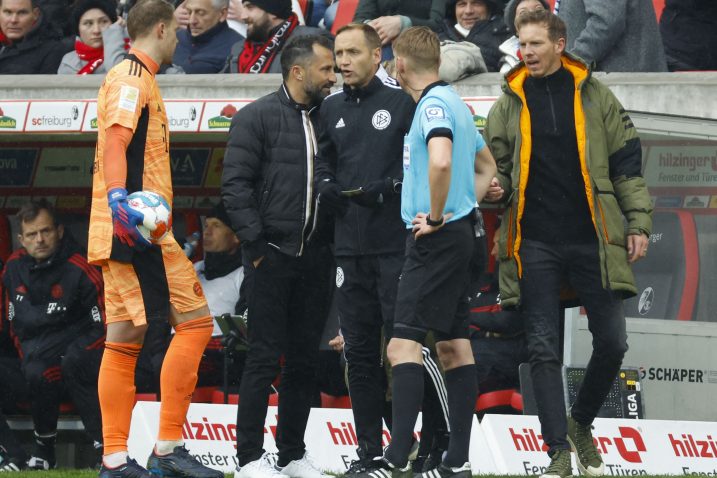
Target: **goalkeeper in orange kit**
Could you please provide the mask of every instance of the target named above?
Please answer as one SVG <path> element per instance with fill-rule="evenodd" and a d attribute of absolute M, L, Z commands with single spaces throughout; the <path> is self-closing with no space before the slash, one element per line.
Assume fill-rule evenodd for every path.
<path fill-rule="evenodd" d="M 197 370 L 204 349 L 211 336 L 213 325 L 203 293 L 193 268 L 170 232 L 156 244 L 150 244 L 139 233 L 137 227 L 143 215 L 127 206 L 127 193 L 146 190 L 158 193 L 171 205 L 172 193 L 167 115 L 155 78 L 161 63 L 170 63 L 177 43 L 177 26 L 171 5 L 163 0 L 143 0 L 130 10 L 126 23 L 133 46 L 127 58 L 110 70 L 98 94 L 98 138 L 94 168 L 88 258 L 90 262 L 101 267 L 105 285 L 107 321 L 107 340 L 100 371 L 98 385 L 103 424 L 104 452 L 100 478 L 148 478 L 154 475 L 170 477 L 221 478 L 224 474 L 201 465 L 184 447 L 181 430 L 197 379 Z M 134 374 L 137 360 L 149 322 L 154 320 L 169 320 L 176 331 L 164 360 L 161 375 L 161 405 L 158 437 L 146 469 L 127 456 L 127 442 L 135 393 Z"/>

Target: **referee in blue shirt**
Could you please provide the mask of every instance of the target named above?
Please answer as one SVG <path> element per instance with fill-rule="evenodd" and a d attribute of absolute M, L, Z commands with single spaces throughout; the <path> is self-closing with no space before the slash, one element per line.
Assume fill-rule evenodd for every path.
<path fill-rule="evenodd" d="M 477 377 L 468 331 L 469 308 L 468 304 L 469 268 L 474 243 L 473 212 L 477 200 L 482 200 L 496 171 L 493 158 L 476 128 L 468 108 L 450 85 L 439 80 L 440 46 L 436 34 L 426 27 L 414 27 L 405 31 L 393 44 L 397 75 L 401 87 L 418 103 L 410 130 L 404 141 L 403 163 L 404 179 L 401 200 L 402 218 L 412 232 L 407 241 L 406 256 L 398 289 L 393 336 L 388 346 L 388 356 L 393 368 L 393 414 L 392 441 L 383 458 L 396 476 L 409 469 L 408 459 L 413 430 L 423 397 L 423 375 L 421 346 L 429 329 L 434 332 L 438 355 L 444 368 L 448 399 L 450 434 L 448 449 L 439 467 L 423 474 L 425 478 L 471 477 L 471 469 L 468 457 L 472 419 L 477 391 Z"/>

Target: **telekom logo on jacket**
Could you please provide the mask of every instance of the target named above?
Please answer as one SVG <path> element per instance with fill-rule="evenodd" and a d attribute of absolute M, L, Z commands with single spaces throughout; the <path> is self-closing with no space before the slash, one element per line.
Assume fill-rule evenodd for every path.
<path fill-rule="evenodd" d="M 610 448 L 614 448 L 625 461 L 631 463 L 642 463 L 642 458 L 640 454 L 647 451 L 644 441 L 640 432 L 636 429 L 632 427 L 621 426 L 617 428 L 621 436 L 616 437 L 596 436 L 594 438 L 595 443 L 600 453 L 606 455 L 610 453 Z M 516 431 L 511 427 L 509 431 L 515 447 L 516 451 L 523 452 L 546 452 L 548 449 L 543 440 L 541 435 L 531 428 L 524 428 L 520 431 Z"/>

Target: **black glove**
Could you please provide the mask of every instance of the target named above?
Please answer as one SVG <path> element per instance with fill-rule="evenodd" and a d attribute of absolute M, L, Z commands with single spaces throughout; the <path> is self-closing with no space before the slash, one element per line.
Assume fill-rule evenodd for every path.
<path fill-rule="evenodd" d="M 318 199 L 319 207 L 325 208 L 330 213 L 339 216 L 345 215 L 348 208 L 348 198 L 341 193 L 341 187 L 335 182 L 327 180 L 319 181 L 316 186 L 318 194 Z"/>
<path fill-rule="evenodd" d="M 363 193 L 352 196 L 351 199 L 357 204 L 365 207 L 369 207 L 373 208 L 383 204 L 384 200 L 389 196 L 399 192 L 402 184 L 400 181 L 392 178 L 387 178 L 375 181 L 361 187 Z"/>

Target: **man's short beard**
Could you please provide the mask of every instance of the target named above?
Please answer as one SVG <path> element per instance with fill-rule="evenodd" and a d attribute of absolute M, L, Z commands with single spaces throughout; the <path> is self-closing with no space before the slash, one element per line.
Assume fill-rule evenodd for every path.
<path fill-rule="evenodd" d="M 260 24 L 255 23 L 252 29 L 247 31 L 247 40 L 257 43 L 263 43 L 269 40 L 271 28 L 271 24 L 267 21 Z"/>
<path fill-rule="evenodd" d="M 324 100 L 327 95 L 324 95 L 323 88 L 314 87 L 314 85 L 306 85 L 304 88 L 305 93 L 306 93 L 310 100 L 310 104 L 306 106 L 315 106 L 320 104 Z"/>

